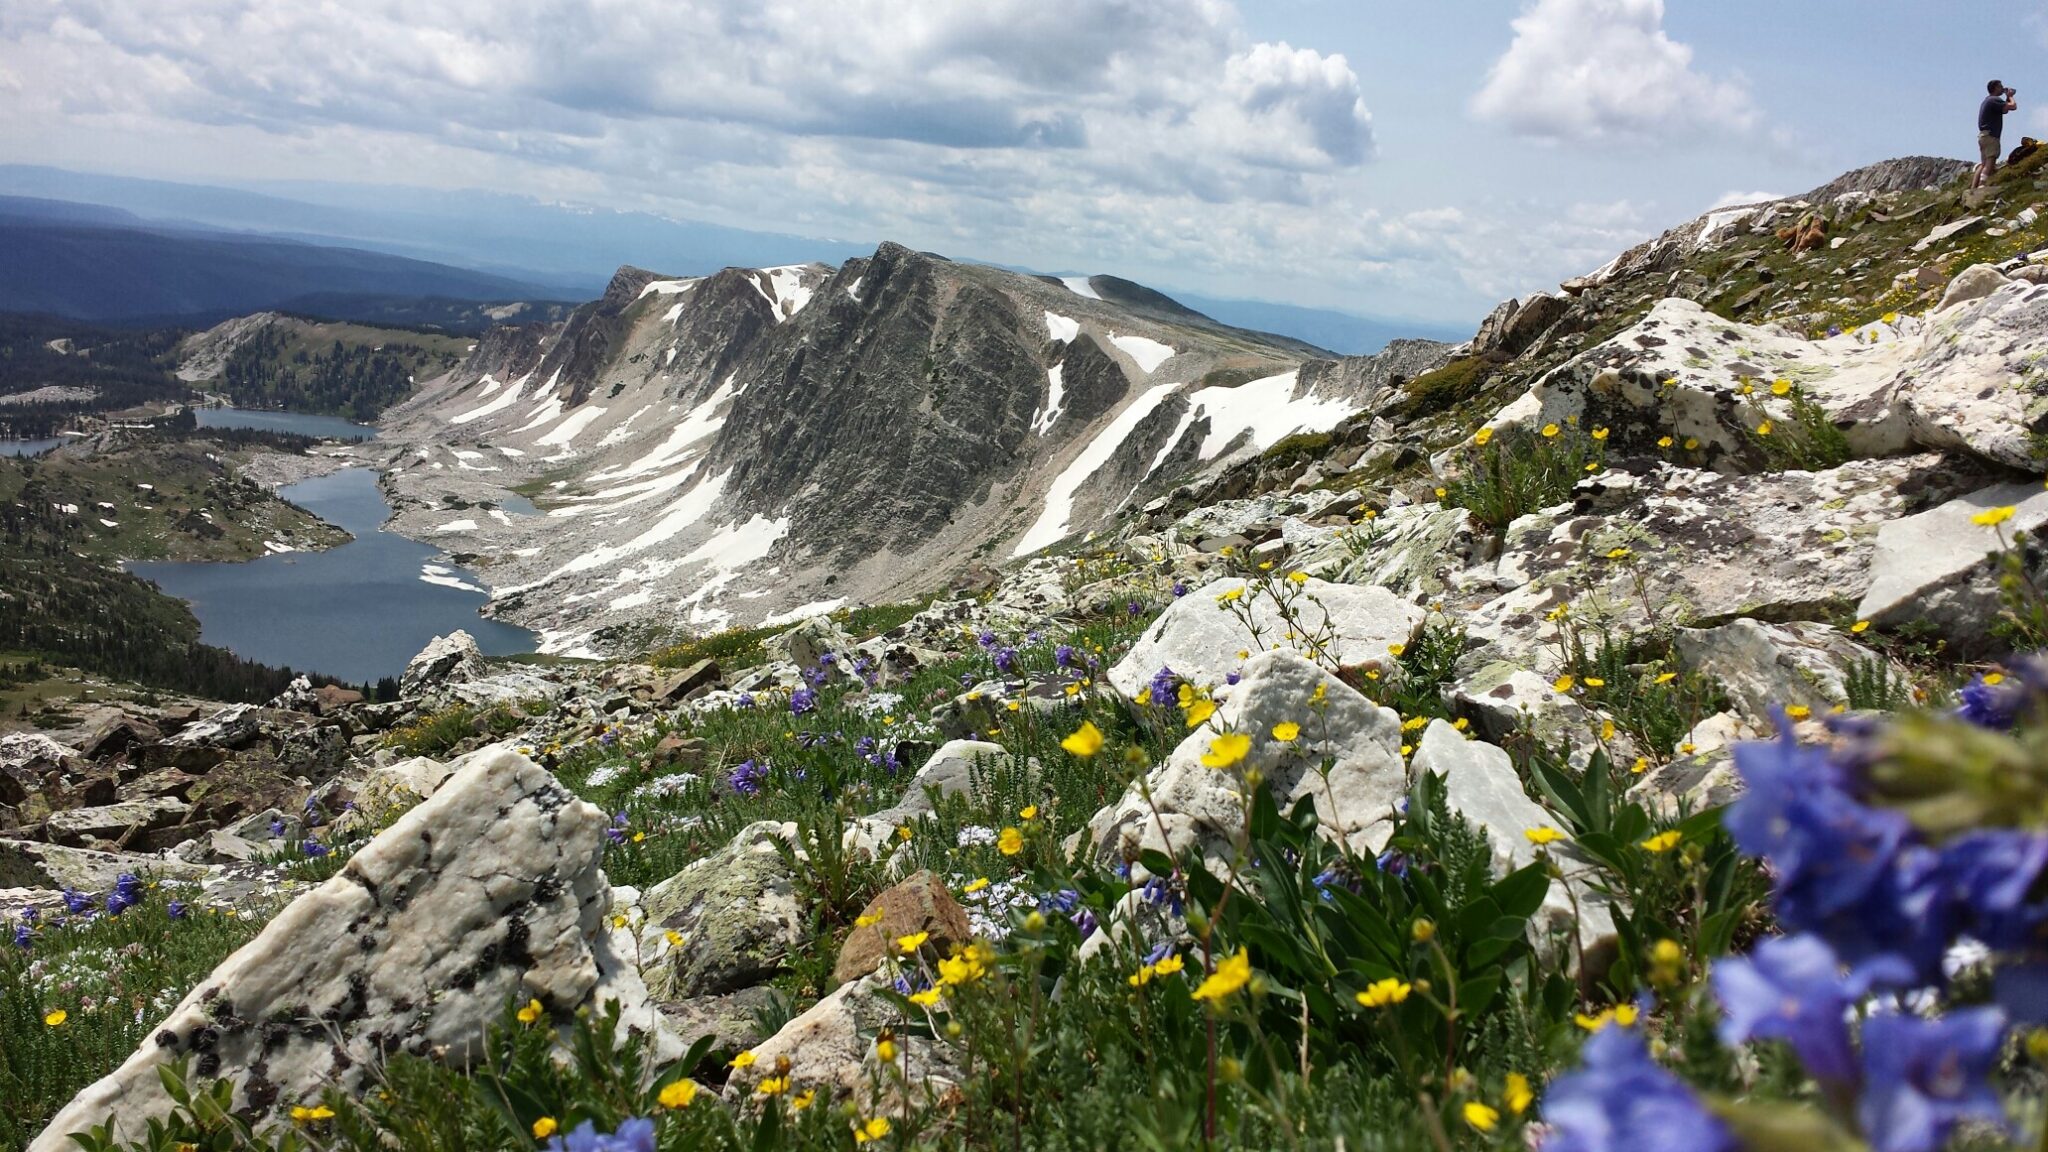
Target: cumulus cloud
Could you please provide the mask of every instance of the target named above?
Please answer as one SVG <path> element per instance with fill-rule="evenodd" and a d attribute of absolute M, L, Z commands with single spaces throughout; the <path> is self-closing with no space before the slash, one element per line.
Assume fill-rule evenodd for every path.
<path fill-rule="evenodd" d="M 1737 80 L 1710 77 L 1693 69 L 1693 49 L 1670 38 L 1664 30 L 1664 0 L 1536 0 L 1512 22 L 1515 37 L 1469 105 L 1473 115 L 1522 135 L 1554 140 L 1667 139 L 1751 131 L 1759 120 L 1746 88 Z"/>
<path fill-rule="evenodd" d="M 1416 313 L 1483 313 L 1481 304 L 1595 266 L 1642 236 L 1626 212 L 1548 213 L 1535 204 L 1389 209 L 1368 203 L 1357 176 L 1376 148 L 1360 75 L 1343 55 L 1248 36 L 1231 0 L 537 0 L 353 0 L 345 5 L 228 0 L 6 0 L 0 3 L 0 83 L 17 115 L 0 118 L 0 147 L 19 157 L 102 168 L 73 140 L 99 140 L 100 155 L 172 157 L 189 176 L 314 178 L 488 189 L 802 235 L 898 240 L 932 250 L 1251 295 Z"/>

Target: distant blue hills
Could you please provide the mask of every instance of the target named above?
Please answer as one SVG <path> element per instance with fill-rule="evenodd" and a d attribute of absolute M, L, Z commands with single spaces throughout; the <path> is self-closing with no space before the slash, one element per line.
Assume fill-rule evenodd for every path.
<path fill-rule="evenodd" d="M 871 251 L 874 245 L 739 229 L 648 214 L 557 205 L 501 193 L 313 183 L 276 184 L 277 193 L 77 172 L 35 165 L 0 165 L 0 311 L 36 312 L 100 322 L 204 322 L 271 307 L 348 319 L 404 319 L 411 299 L 450 302 L 573 301 L 595 298 L 618 265 L 631 264 L 677 275 L 704 274 L 729 266 L 759 267 L 819 260 L 833 264 Z M 1398 336 L 1463 340 L 1468 330 L 1287 305 L 1177 294 L 1177 300 L 1226 324 L 1280 334 L 1349 355 L 1371 352 Z M 476 309 L 443 303 L 421 315 L 481 315 Z"/>

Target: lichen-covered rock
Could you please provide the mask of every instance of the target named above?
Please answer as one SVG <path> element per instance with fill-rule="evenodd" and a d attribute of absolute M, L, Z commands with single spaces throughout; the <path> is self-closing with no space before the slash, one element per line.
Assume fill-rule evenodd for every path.
<path fill-rule="evenodd" d="M 1496 872 L 1503 875 L 1535 863 L 1538 848 L 1524 833 L 1531 828 L 1563 830 L 1556 818 L 1528 797 L 1510 756 L 1495 745 L 1467 738 L 1448 722 L 1433 720 L 1425 730 L 1410 764 L 1416 772 L 1428 771 L 1442 777 L 1447 806 L 1484 833 L 1491 848 Z M 1615 928 L 1606 895 L 1583 883 L 1554 879 L 1532 929 L 1539 940 L 1577 930 L 1581 950 L 1613 935 Z"/>
<path fill-rule="evenodd" d="M 1993 557 L 2001 548 L 2000 528 L 2008 542 L 2017 530 L 2037 535 L 2048 522 L 2048 493 L 2034 483 L 2011 483 L 1987 487 L 1882 526 L 1877 530 L 1868 584 L 1855 613 L 1882 626 L 1922 623 L 1932 625 L 1960 656 L 1977 653 L 1990 641 L 2002 607 Z M 1975 523 L 1975 516 L 2003 507 L 2013 507 L 2013 516 L 1999 527 Z"/>
<path fill-rule="evenodd" d="M 1388 646 L 1410 641 L 1426 614 L 1422 608 L 1405 602 L 1384 588 L 1334 584 L 1312 578 L 1299 585 L 1289 584 L 1290 607 L 1284 613 L 1281 601 L 1238 578 L 1225 578 L 1190 592 L 1165 610 L 1109 672 L 1110 683 L 1127 697 L 1135 697 L 1161 668 L 1169 668 L 1180 678 L 1201 685 L 1221 685 L 1230 673 L 1244 667 L 1247 656 L 1278 644 L 1298 651 L 1324 641 L 1325 657 L 1343 666 L 1388 658 Z M 1233 609 L 1249 612 L 1250 628 Z M 1231 603 L 1221 599 L 1234 593 L 1242 597 Z"/>
<path fill-rule="evenodd" d="M 1454 574 L 1474 562 L 1484 549 L 1475 523 L 1466 509 L 1430 503 L 1393 507 L 1364 524 L 1341 527 L 1310 527 L 1292 519 L 1283 521 L 1283 538 L 1296 545 L 1289 566 L 1342 584 L 1380 586 L 1400 596 L 1439 595 L 1450 585 Z"/>
<path fill-rule="evenodd" d="M 658 998 L 673 1000 L 734 991 L 761 982 L 778 972 L 791 954 L 809 942 L 809 919 L 795 889 L 795 876 L 784 854 L 797 846 L 797 825 L 764 820 L 743 828 L 724 849 L 693 863 L 643 894 L 640 948 L 647 987 Z"/>
<path fill-rule="evenodd" d="M 2035 473 L 2048 469 L 2048 450 L 2035 432 L 2048 412 L 2048 371 L 2042 363 L 2048 351 L 2048 286 L 2019 281 L 1999 285 L 1989 292 L 1946 307 L 1930 317 L 1912 361 L 1902 368 L 1893 401 L 1915 443 L 1931 448 L 1964 450 L 1998 464 Z"/>
<path fill-rule="evenodd" d="M 1647 771 L 1627 790 L 1627 799 L 1666 819 L 1728 804 L 1741 794 L 1743 781 L 1734 767 L 1731 748 L 1718 747 L 1677 758 Z"/>
<path fill-rule="evenodd" d="M 600 868 L 606 816 L 564 790 L 547 772 L 517 754 L 503 753 L 473 764 L 354 855 L 339 875 L 299 898 L 194 989 L 129 1060 L 63 1108 L 31 1148 L 38 1152 L 70 1147 L 67 1134 L 110 1121 L 130 1140 L 169 1107 L 156 1067 L 179 1056 L 194 1060 L 194 1072 L 232 1082 L 237 1106 L 265 1119 L 334 1087 L 357 1092 L 373 1081 L 380 1059 L 395 1050 L 460 1063 L 476 1054 L 486 1031 L 513 998 L 536 999 L 558 1020 L 609 998 L 626 1004 L 628 1026 L 658 1032 L 630 964 L 620 959 L 605 925 L 610 889 Z"/>
<path fill-rule="evenodd" d="M 1283 812 L 1305 796 L 1313 800 L 1323 834 L 1340 838 L 1356 852 L 1376 852 L 1390 836 L 1393 807 L 1406 790 L 1407 774 L 1400 753 L 1400 719 L 1392 710 L 1377 706 L 1298 652 L 1284 648 L 1255 655 L 1246 663 L 1240 683 L 1216 691 L 1220 706 L 1210 724 L 1188 736 L 1164 763 L 1148 773 L 1149 802 L 1135 783 L 1119 801 L 1096 812 L 1083 834 L 1104 864 L 1135 859 L 1142 850 L 1162 850 L 1174 855 L 1193 845 L 1216 866 L 1228 864 L 1232 841 L 1243 828 L 1244 812 L 1238 789 L 1240 770 L 1219 771 L 1200 762 L 1220 730 L 1249 734 L 1252 744 L 1240 768 L 1257 770 Z M 1285 743 L 1271 733 L 1283 721 L 1300 725 L 1298 739 Z M 1319 770 L 1325 759 L 1334 761 L 1326 778 Z M 1324 694 L 1323 704 L 1313 703 L 1318 687 Z"/>
<path fill-rule="evenodd" d="M 1712 629 L 1678 629 L 1673 640 L 1683 664 L 1714 679 L 1744 715 L 1756 720 L 1768 719 L 1775 709 L 1798 705 L 1817 713 L 1848 702 L 1847 677 L 1856 665 L 1890 668 L 1879 655 L 1830 625 L 1813 622 L 1770 624 L 1742 618 Z"/>
<path fill-rule="evenodd" d="M 1942 308 L 1930 316 L 1820 340 L 1806 340 L 1774 326 L 1751 326 L 1724 320 L 1687 299 L 1661 300 L 1638 324 L 1551 372 L 1489 422 L 1494 427 L 1573 420 L 1611 430 L 1611 446 L 1649 452 L 1663 436 L 1697 443 L 1688 458 L 1720 468 L 1756 469 L 1767 461 L 1752 432 L 1766 419 L 1791 427 L 1794 394 L 1778 395 L 1773 385 L 1782 379 L 1823 410 L 1859 456 L 1877 456 L 1910 448 L 1967 451 L 1996 464 L 2038 472 L 2048 461 L 2031 430 L 2048 411 L 2048 381 L 2037 364 L 2048 351 L 2048 286 L 2008 281 L 1993 269 L 1971 270 L 1953 284 Z"/>
<path fill-rule="evenodd" d="M 1473 579 L 1463 594 L 1445 597 L 1446 614 L 1464 624 L 1471 647 L 1460 666 L 1473 671 L 1502 659 L 1550 678 L 1558 673 L 1559 607 L 1566 606 L 1584 635 L 1606 628 L 1621 636 L 1672 620 L 1704 626 L 1744 616 L 1785 619 L 1844 612 L 1871 588 L 1881 525 L 1981 485 L 1980 473 L 1951 457 L 1923 455 L 1849 463 L 1833 471 L 1737 476 L 1659 465 L 1640 474 L 1642 497 L 1618 511 L 1583 514 L 1565 505 L 1523 517 L 1510 525 L 1488 580 Z"/>
<path fill-rule="evenodd" d="M 896 954 L 896 942 L 902 937 L 922 932 L 928 934 L 927 945 L 943 954 L 958 946 L 966 946 L 973 934 L 966 914 L 939 876 L 927 870 L 918 872 L 879 894 L 864 909 L 842 946 L 832 975 L 835 985 L 863 977 L 876 970 L 887 957 Z"/>

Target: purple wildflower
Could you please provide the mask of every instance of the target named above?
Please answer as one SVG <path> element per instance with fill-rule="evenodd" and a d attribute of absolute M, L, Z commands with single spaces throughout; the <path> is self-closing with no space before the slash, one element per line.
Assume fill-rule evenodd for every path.
<path fill-rule="evenodd" d="M 806 714 L 814 710 L 817 704 L 817 694 L 813 689 L 806 687 L 798 689 L 792 693 L 790 701 L 790 710 L 793 715 L 801 715 Z"/>
<path fill-rule="evenodd" d="M 1610 1026 L 1595 1033 L 1582 1047 L 1583 1068 L 1556 1079 L 1547 1091 L 1542 1113 L 1553 1132 L 1544 1143 L 1544 1152 L 1636 1152 L 1653 1147 L 1668 1152 L 1733 1152 L 1737 1145 L 1726 1127 L 1710 1113 L 1681 1081 L 1652 1061 L 1639 1035 L 1632 1029 Z"/>
<path fill-rule="evenodd" d="M 733 791 L 741 795 L 750 796 L 758 794 L 766 784 L 770 771 L 768 766 L 750 759 L 741 763 L 729 774 L 728 782 Z"/>
<path fill-rule="evenodd" d="M 651 1119 L 635 1118 L 622 1122 L 613 1134 L 597 1133 L 593 1121 L 585 1120 L 565 1136 L 561 1135 L 551 1137 L 546 1147 L 549 1152 L 655 1152 L 655 1125 Z"/>
<path fill-rule="evenodd" d="M 176 899 L 171 899 L 166 906 L 166 912 L 170 918 L 176 920 L 185 918 L 189 908 L 183 901 Z"/>
<path fill-rule="evenodd" d="M 93 898 L 73 888 L 68 887 L 63 890 L 63 900 L 68 912 L 75 915 L 89 912 L 94 906 Z"/>
<path fill-rule="evenodd" d="M 1056 647 L 1054 655 L 1056 667 L 1066 668 L 1074 666 L 1076 659 L 1075 649 L 1069 644 L 1061 644 Z"/>
<path fill-rule="evenodd" d="M 330 848 L 315 839 L 309 838 L 302 842 L 302 850 L 305 856 L 312 858 L 320 858 L 329 854 Z"/>
<path fill-rule="evenodd" d="M 1018 655 L 1016 648 L 1006 646 L 996 651 L 994 661 L 997 670 L 1005 674 L 1013 673 L 1017 669 Z"/>
<path fill-rule="evenodd" d="M 1182 581 L 1176 581 L 1172 587 L 1172 595 L 1176 598 L 1181 598 L 1187 595 L 1189 591 L 1188 585 Z"/>
<path fill-rule="evenodd" d="M 1907 1015 L 1877 1015 L 1865 1022 L 1863 1036 L 1865 1085 L 1858 1108 L 1858 1121 L 1875 1152 L 1933 1152 L 1944 1145 L 1957 1122 L 1971 1117 L 1996 1122 L 2002 1118 L 2001 1100 L 1988 1081 L 2005 1033 L 2004 1017 L 1995 1007 L 1958 1010 L 1941 1019 L 1929 1020 Z"/>
<path fill-rule="evenodd" d="M 1858 1072 L 1845 1018 L 1852 1003 L 1864 996 L 1875 977 L 1889 975 L 1892 983 L 1912 974 L 1865 971 L 1844 976 L 1834 951 L 1816 935 L 1806 934 L 1763 941 L 1748 956 L 1724 958 L 1713 965 L 1711 977 L 1724 1014 L 1719 1028 L 1722 1042 L 1733 1045 L 1756 1039 L 1781 1039 L 1790 1045 L 1809 1074 L 1826 1083 L 1845 1087 L 1856 1082 Z M 1903 962 L 1888 957 L 1879 963 L 1897 966 Z"/>
<path fill-rule="evenodd" d="M 1176 699 L 1175 689 L 1179 678 L 1169 667 L 1162 666 L 1149 682 L 1148 689 L 1150 702 L 1154 705 L 1163 707 L 1173 704 Z"/>
<path fill-rule="evenodd" d="M 989 630 L 983 630 L 977 638 L 977 642 L 984 650 L 992 650 L 998 645 L 998 638 L 994 632 Z"/>

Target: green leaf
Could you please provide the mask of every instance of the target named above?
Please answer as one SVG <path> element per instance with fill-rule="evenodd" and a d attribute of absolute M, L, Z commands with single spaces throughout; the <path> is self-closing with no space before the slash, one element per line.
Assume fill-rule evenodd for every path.
<path fill-rule="evenodd" d="M 1551 881 L 1544 866 L 1538 862 L 1517 870 L 1491 886 L 1489 894 L 1505 915 L 1525 919 L 1534 915 L 1541 907 L 1548 893 Z"/>

